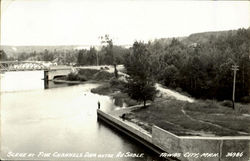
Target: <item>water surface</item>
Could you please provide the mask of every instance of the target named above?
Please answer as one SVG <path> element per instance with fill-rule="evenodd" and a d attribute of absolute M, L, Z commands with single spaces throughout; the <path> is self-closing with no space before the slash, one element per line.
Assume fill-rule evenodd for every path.
<path fill-rule="evenodd" d="M 157 158 L 155 154 L 150 151 L 130 138 L 104 124 L 97 121 L 97 116 L 96 112 L 97 106 L 97 102 L 100 101 L 102 110 L 108 111 L 117 108 L 113 104 L 113 100 L 107 96 L 103 96 L 91 93 L 90 89 L 98 86 L 98 84 L 87 84 L 49 89 L 45 90 L 37 84 L 36 88 L 31 90 L 14 92 L 14 87 L 12 92 L 1 92 L 1 157 L 9 160 L 18 159 L 25 159 L 32 160 L 36 159 L 71 160 L 122 160 L 126 161 L 139 160 L 152 160 Z M 118 152 L 124 153 L 128 152 L 135 153 L 144 154 L 144 157 L 140 158 L 126 157 L 109 159 L 105 158 L 90 157 L 93 154 L 113 154 L 115 157 Z M 17 153 L 34 153 L 35 157 L 31 158 L 27 157 L 7 157 L 10 152 Z M 75 157 L 56 157 L 56 154 L 61 154 L 63 153 L 76 153 Z M 38 156 L 39 152 L 51 153 L 50 157 Z M 83 155 L 90 154 L 89 157 L 78 157 L 81 153 Z M 39 78 L 36 80 L 41 83 Z M 24 87 L 18 89 L 24 89 Z"/>

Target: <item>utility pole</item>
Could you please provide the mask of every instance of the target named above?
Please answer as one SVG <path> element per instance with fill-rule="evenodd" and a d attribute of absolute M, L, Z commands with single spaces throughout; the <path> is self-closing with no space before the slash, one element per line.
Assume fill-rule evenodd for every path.
<path fill-rule="evenodd" d="M 98 50 L 96 53 L 97 63 L 97 67 L 99 65 L 98 54 Z"/>
<path fill-rule="evenodd" d="M 236 65 L 232 65 L 232 69 L 234 72 L 233 86 L 233 90 L 232 99 L 233 105 L 233 109 L 235 109 L 235 103 L 234 105 L 235 101 L 235 87 L 236 77 L 236 73 L 238 69 L 239 71 L 238 67 L 240 66 Z"/>

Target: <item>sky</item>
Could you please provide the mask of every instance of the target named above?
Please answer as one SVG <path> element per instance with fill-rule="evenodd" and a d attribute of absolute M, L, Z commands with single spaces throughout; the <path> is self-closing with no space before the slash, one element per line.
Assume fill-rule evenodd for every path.
<path fill-rule="evenodd" d="M 188 0 L 184 1 L 156 0 L 1 0 L 1 45 L 100 45 L 100 36 L 107 34 L 113 39 L 114 44 L 121 45 L 127 45 L 132 44 L 135 40 L 142 41 L 152 40 L 159 38 L 187 36 L 193 33 L 211 31 L 231 30 L 241 28 L 248 28 L 250 25 L 250 1 L 192 1 Z"/>

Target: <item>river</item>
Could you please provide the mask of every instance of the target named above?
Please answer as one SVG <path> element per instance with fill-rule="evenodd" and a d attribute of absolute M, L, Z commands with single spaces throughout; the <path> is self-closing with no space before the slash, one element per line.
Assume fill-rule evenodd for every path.
<path fill-rule="evenodd" d="M 96 112 L 98 99 L 101 104 L 101 109 L 108 111 L 117 108 L 113 104 L 113 100 L 107 96 L 103 96 L 91 93 L 90 90 L 98 86 L 98 84 L 85 84 L 55 88 L 44 89 L 43 73 L 38 71 L 34 72 L 7 72 L 1 75 L 1 158 L 9 160 L 19 159 L 26 160 L 33 160 L 37 159 L 42 160 L 114 160 L 130 161 L 139 160 L 158 160 L 157 155 L 127 136 L 111 128 L 105 124 L 97 121 L 97 116 Z M 131 157 L 116 157 L 118 153 L 121 154 L 127 152 L 140 154 L 144 156 L 139 158 Z M 99 158 L 100 154 L 108 154 L 103 158 Z"/>

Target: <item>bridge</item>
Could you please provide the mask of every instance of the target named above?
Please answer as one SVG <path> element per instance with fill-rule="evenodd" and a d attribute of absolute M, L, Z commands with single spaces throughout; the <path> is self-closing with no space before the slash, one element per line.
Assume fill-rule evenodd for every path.
<path fill-rule="evenodd" d="M 57 77 L 65 76 L 67 75 L 74 70 L 72 67 L 68 66 L 53 66 L 49 67 L 45 65 L 41 62 L 29 61 L 0 61 L 0 72 L 4 72 L 19 71 L 30 71 L 43 70 L 45 74 L 45 79 L 52 80 Z"/>
<path fill-rule="evenodd" d="M 43 63 L 31 61 L 0 61 L 0 72 L 11 71 L 26 71 L 43 70 L 49 70 L 51 69 L 43 64 Z"/>
<path fill-rule="evenodd" d="M 48 72 L 48 80 L 52 80 L 58 77 L 65 76 L 72 72 L 74 72 L 74 68 L 69 66 L 52 66 Z"/>

